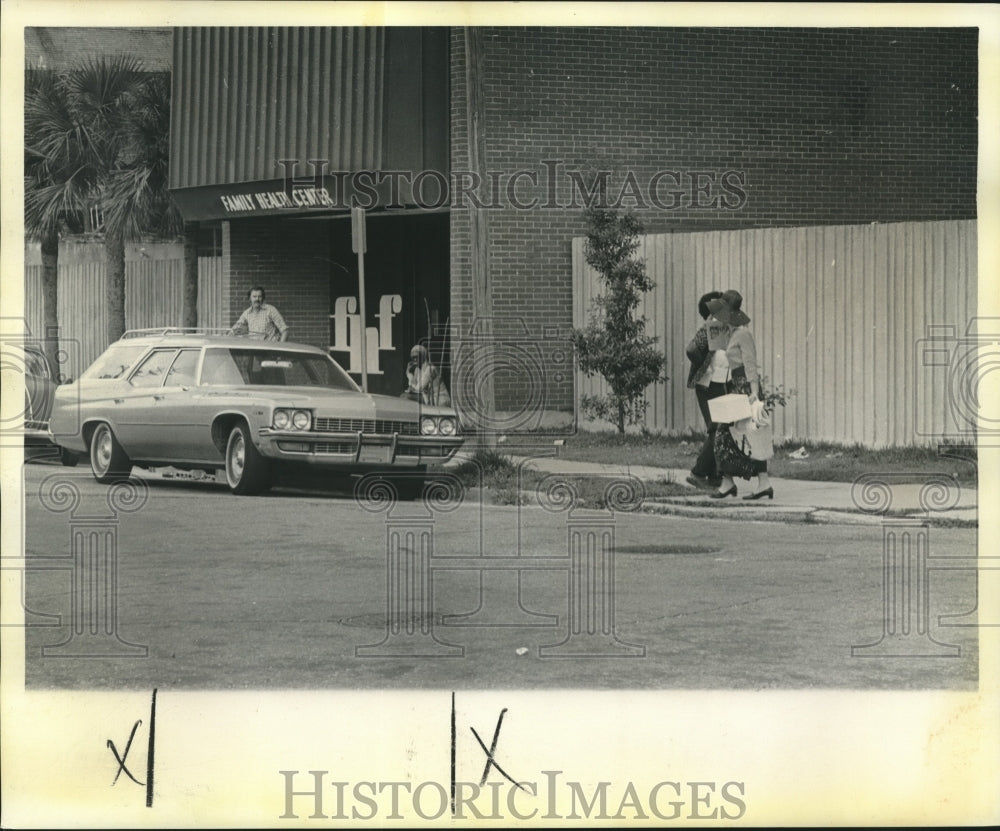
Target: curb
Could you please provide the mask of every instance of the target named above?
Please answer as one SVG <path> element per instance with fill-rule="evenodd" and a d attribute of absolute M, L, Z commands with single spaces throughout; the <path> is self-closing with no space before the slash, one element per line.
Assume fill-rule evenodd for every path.
<path fill-rule="evenodd" d="M 973 520 L 962 517 L 932 516 L 913 514 L 894 516 L 820 508 L 813 506 L 795 507 L 791 506 L 757 507 L 731 505 L 717 505 L 705 502 L 675 502 L 673 497 L 663 497 L 663 501 L 646 499 L 641 510 L 646 513 L 683 516 L 690 518 L 706 518 L 739 521 L 760 521 L 794 523 L 867 525 L 882 525 L 891 520 L 918 520 L 930 526 L 941 525 L 953 527 L 978 528 L 978 519 Z"/>
<path fill-rule="evenodd" d="M 722 504 L 697 495 L 689 497 L 668 496 L 645 498 L 638 512 L 648 514 L 671 515 L 690 518 L 742 521 L 854 525 L 881 525 L 894 520 L 919 521 L 929 526 L 979 528 L 978 513 L 975 518 L 948 516 L 949 512 L 929 516 L 921 513 L 887 515 L 812 506 L 790 506 L 744 505 L 722 500 Z M 225 484 L 224 472 L 219 471 L 214 477 L 200 472 L 192 473 L 166 467 L 153 470 L 141 470 L 139 478 L 167 480 L 184 480 L 205 484 Z M 523 491 L 517 500 L 498 499 L 498 495 L 489 489 L 470 488 L 465 492 L 468 502 L 496 507 L 537 506 L 537 501 Z"/>
<path fill-rule="evenodd" d="M 816 510 L 811 507 L 780 507 L 766 508 L 743 506 L 721 506 L 710 503 L 686 503 L 664 502 L 648 499 L 644 502 L 642 510 L 647 513 L 671 514 L 693 518 L 702 518 L 797 523 L 810 522 L 810 514 Z"/>

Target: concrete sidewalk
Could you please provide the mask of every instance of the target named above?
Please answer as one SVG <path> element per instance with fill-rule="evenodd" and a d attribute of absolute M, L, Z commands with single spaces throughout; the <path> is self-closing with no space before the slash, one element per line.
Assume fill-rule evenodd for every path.
<path fill-rule="evenodd" d="M 817 481 L 771 477 L 775 498 L 750 501 L 741 498 L 751 492 L 757 481 L 736 480 L 738 491 L 736 498 L 712 499 L 710 492 L 687 484 L 688 469 L 582 462 L 562 459 L 555 455 L 527 456 L 505 454 L 511 462 L 528 470 L 567 476 L 632 477 L 644 482 L 669 482 L 686 488 L 691 495 L 667 497 L 645 497 L 642 508 L 647 512 L 743 521 L 762 521 L 879 524 L 887 519 L 912 518 L 924 520 L 930 524 L 978 526 L 978 492 L 975 487 L 961 484 L 945 474 L 922 483 L 898 483 L 889 473 L 881 477 L 876 471 L 858 483 Z M 141 471 L 141 475 L 156 478 L 201 479 L 201 474 L 187 474 L 167 467 L 153 472 Z M 453 467 L 471 458 L 471 453 L 461 451 L 444 467 Z M 224 483 L 220 473 L 213 481 Z"/>
<path fill-rule="evenodd" d="M 960 484 L 946 475 L 923 483 L 897 483 L 889 473 L 881 477 L 874 471 L 871 477 L 856 483 L 814 481 L 771 477 L 775 498 L 755 501 L 743 500 L 743 496 L 751 493 L 756 481 L 736 480 L 738 494 L 736 498 L 714 499 L 710 497 L 711 491 L 699 489 L 685 482 L 690 470 L 570 461 L 555 457 L 530 457 L 510 456 L 511 461 L 531 470 L 570 476 L 634 477 L 645 482 L 669 482 L 689 488 L 691 496 L 646 498 L 646 510 L 689 516 L 706 516 L 744 520 L 797 522 L 882 523 L 887 516 L 920 518 L 932 523 L 978 524 L 978 492 L 976 488 Z"/>

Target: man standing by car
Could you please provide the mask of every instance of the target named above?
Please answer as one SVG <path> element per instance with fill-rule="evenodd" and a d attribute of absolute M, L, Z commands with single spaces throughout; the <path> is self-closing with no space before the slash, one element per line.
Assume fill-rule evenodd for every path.
<path fill-rule="evenodd" d="M 248 292 L 250 307 L 243 312 L 240 317 L 230 330 L 229 334 L 245 334 L 254 339 L 286 341 L 288 333 L 288 327 L 281 315 L 275 307 L 265 303 L 265 292 L 262 286 L 254 286 Z"/>

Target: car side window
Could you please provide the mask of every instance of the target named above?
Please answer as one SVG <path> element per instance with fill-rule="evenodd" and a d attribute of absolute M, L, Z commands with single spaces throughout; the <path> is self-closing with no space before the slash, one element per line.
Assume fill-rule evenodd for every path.
<path fill-rule="evenodd" d="M 130 384 L 135 387 L 157 387 L 162 386 L 167 371 L 176 354 L 177 350 L 170 349 L 166 350 L 157 350 L 151 353 L 136 369 L 129 380 Z"/>
<path fill-rule="evenodd" d="M 165 386 L 182 386 L 194 384 L 200 350 L 194 349 L 182 349 L 178 353 L 167 374 Z"/>
<path fill-rule="evenodd" d="M 201 374 L 201 384 L 211 386 L 240 386 L 246 383 L 229 349 L 210 349 L 206 351 Z"/>

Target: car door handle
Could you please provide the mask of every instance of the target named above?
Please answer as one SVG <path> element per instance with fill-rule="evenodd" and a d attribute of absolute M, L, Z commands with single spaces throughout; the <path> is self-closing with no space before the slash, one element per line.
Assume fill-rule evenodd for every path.
<path fill-rule="evenodd" d="M 120 404 L 124 403 L 124 399 L 122 398 L 115 398 L 113 403 Z"/>
<path fill-rule="evenodd" d="M 159 401 L 165 400 L 165 396 L 161 394 L 154 394 L 153 396 L 154 400 Z"/>

